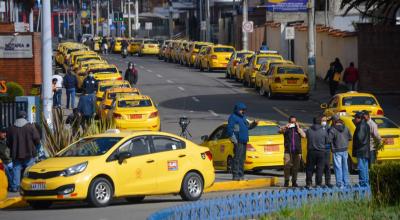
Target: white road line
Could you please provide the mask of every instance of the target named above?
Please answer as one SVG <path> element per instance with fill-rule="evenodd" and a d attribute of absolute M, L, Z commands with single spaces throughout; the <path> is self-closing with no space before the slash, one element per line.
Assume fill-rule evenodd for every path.
<path fill-rule="evenodd" d="M 167 83 L 173 84 L 174 82 L 171 80 L 166 80 Z"/>
<path fill-rule="evenodd" d="M 148 69 L 145 71 L 152 73 L 153 71 L 149 69 Z"/>
<path fill-rule="evenodd" d="M 179 90 L 184 91 L 186 90 L 182 87 L 177 87 Z"/>
<path fill-rule="evenodd" d="M 218 117 L 219 115 L 212 110 L 208 110 L 213 116 Z"/>
<path fill-rule="evenodd" d="M 163 78 L 163 76 L 159 74 L 155 75 L 159 78 Z"/>
<path fill-rule="evenodd" d="M 139 68 L 144 69 L 144 67 L 143 66 L 139 66 Z"/>
<path fill-rule="evenodd" d="M 192 99 L 196 102 L 200 102 L 200 100 L 196 97 L 193 96 Z"/>

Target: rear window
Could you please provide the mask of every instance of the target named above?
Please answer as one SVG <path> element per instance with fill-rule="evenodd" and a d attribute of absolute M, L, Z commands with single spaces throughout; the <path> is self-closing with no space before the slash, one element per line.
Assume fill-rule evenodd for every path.
<path fill-rule="evenodd" d="M 110 99 L 115 99 L 116 96 L 120 94 L 140 94 L 137 92 L 133 92 L 129 91 L 131 92 L 123 92 L 113 93 L 109 93 L 107 98 Z"/>
<path fill-rule="evenodd" d="M 158 41 L 153 40 L 149 40 L 144 42 L 146 44 L 158 44 Z"/>
<path fill-rule="evenodd" d="M 399 128 L 399 126 L 397 125 L 392 121 L 386 118 L 370 118 L 377 124 L 378 128 Z"/>
<path fill-rule="evenodd" d="M 89 71 L 93 73 L 95 74 L 98 73 L 104 74 L 105 73 L 118 73 L 118 71 L 115 67 L 111 67 L 109 68 L 105 68 L 93 69 Z"/>
<path fill-rule="evenodd" d="M 302 68 L 294 67 L 279 67 L 277 71 L 278 74 L 304 74 L 304 72 Z"/>
<path fill-rule="evenodd" d="M 376 106 L 377 104 L 376 100 L 372 97 L 366 96 L 356 96 L 352 97 L 345 97 L 342 99 L 342 103 L 344 106 L 361 105 L 372 105 Z"/>
<path fill-rule="evenodd" d="M 152 106 L 152 102 L 149 100 L 123 100 L 118 102 L 118 107 L 120 108 L 124 108 L 141 107 L 147 107 Z"/>
<path fill-rule="evenodd" d="M 219 52 L 234 52 L 234 49 L 229 47 L 215 47 L 214 50 L 214 52 L 218 53 Z"/>
<path fill-rule="evenodd" d="M 76 62 L 79 62 L 91 60 L 100 60 L 100 58 L 98 57 L 79 57 Z"/>
<path fill-rule="evenodd" d="M 196 44 L 195 47 L 195 49 L 200 49 L 205 46 L 208 46 L 204 44 Z"/>
<path fill-rule="evenodd" d="M 257 60 L 257 64 L 259 64 L 259 65 L 266 62 L 270 60 L 282 60 L 278 57 L 258 57 Z"/>
<path fill-rule="evenodd" d="M 103 92 L 107 90 L 107 89 L 114 88 L 129 88 L 129 85 L 127 84 L 123 84 L 121 85 L 108 85 L 100 86 L 100 91 Z"/>
<path fill-rule="evenodd" d="M 273 135 L 279 135 L 280 128 L 278 126 L 274 125 L 268 125 L 264 126 L 257 126 L 249 131 L 249 136 L 256 136 Z"/>

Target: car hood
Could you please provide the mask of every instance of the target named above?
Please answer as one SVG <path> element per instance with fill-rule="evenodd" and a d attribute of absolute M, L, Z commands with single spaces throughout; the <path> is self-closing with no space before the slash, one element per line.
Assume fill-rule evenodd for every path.
<path fill-rule="evenodd" d="M 88 162 L 90 163 L 89 161 L 94 159 L 96 157 L 54 157 L 42 161 L 32 166 L 29 170 L 32 171 L 38 171 L 43 172 L 56 171 L 63 170 L 70 167 L 84 162 Z"/>

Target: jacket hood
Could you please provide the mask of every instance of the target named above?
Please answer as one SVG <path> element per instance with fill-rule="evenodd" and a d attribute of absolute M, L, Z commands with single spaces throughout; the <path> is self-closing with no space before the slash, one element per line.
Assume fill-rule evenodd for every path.
<path fill-rule="evenodd" d="M 235 104 L 234 109 L 234 113 L 240 116 L 242 116 L 239 112 L 240 110 L 247 109 L 247 107 L 244 103 L 240 102 L 239 102 Z"/>
<path fill-rule="evenodd" d="M 26 119 L 22 118 L 18 119 L 17 118 L 14 124 L 14 126 L 18 127 L 22 127 L 29 123 Z"/>
<path fill-rule="evenodd" d="M 340 132 L 343 132 L 345 128 L 344 125 L 340 124 L 337 124 L 333 127 Z"/>
<path fill-rule="evenodd" d="M 314 130 L 318 130 L 322 128 L 322 125 L 316 124 L 315 124 L 311 126 L 311 129 Z"/>

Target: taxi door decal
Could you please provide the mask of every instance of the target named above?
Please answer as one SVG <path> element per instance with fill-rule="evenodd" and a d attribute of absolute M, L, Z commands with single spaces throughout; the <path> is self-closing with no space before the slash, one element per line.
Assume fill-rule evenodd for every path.
<path fill-rule="evenodd" d="M 168 171 L 177 171 L 178 169 L 178 161 L 176 160 L 169 160 L 171 161 L 167 161 Z"/>

